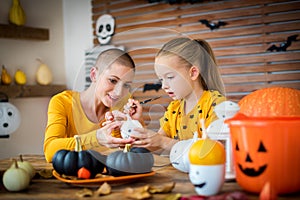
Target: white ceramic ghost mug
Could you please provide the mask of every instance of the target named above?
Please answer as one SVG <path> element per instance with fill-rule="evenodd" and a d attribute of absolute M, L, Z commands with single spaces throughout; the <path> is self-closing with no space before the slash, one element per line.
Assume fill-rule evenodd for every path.
<path fill-rule="evenodd" d="M 207 136 L 206 138 L 197 140 L 191 147 L 189 151 L 189 159 L 190 163 L 189 178 L 192 183 L 195 187 L 195 191 L 196 191 L 198 195 L 209 196 L 217 194 L 221 189 L 224 183 L 225 179 L 225 171 L 226 153 L 223 144 L 218 141 L 209 139 Z"/>

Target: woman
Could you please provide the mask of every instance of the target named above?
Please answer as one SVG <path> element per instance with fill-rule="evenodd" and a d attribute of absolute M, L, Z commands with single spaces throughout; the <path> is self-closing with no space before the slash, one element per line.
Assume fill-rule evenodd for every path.
<path fill-rule="evenodd" d="M 131 138 L 127 139 L 118 138 L 112 136 L 112 132 L 120 127 L 120 121 L 109 121 L 102 125 L 105 120 L 105 113 L 112 109 L 124 107 L 118 105 L 127 101 L 129 94 L 132 81 L 134 77 L 135 65 L 131 57 L 123 51 L 118 49 L 110 49 L 101 53 L 98 57 L 94 67 L 92 67 L 90 73 L 91 85 L 84 91 L 80 92 L 68 90 L 58 94 L 52 97 L 49 103 L 48 112 L 48 120 L 45 133 L 44 146 L 44 153 L 47 161 L 51 162 L 54 154 L 61 149 L 73 150 L 75 145 L 74 135 L 80 135 L 81 141 L 84 149 L 88 149 L 101 146 L 110 147 L 117 147 L 122 146 L 127 143 L 131 143 L 135 140 Z"/>

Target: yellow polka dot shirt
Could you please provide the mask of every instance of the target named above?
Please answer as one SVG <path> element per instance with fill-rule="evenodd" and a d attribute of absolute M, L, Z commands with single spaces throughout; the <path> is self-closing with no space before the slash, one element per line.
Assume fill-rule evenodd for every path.
<path fill-rule="evenodd" d="M 198 130 L 198 137 L 202 137 L 202 130 L 200 120 L 202 117 L 205 121 L 205 127 L 207 128 L 211 122 L 217 119 L 217 117 L 214 111 L 214 107 L 227 99 L 217 91 L 213 90 L 208 91 L 204 91 L 201 97 L 198 102 L 195 106 L 189 113 L 185 114 L 184 111 L 184 106 L 185 100 L 176 100 L 171 102 L 168 107 L 164 115 L 160 120 L 160 124 L 162 129 L 164 130 L 168 137 L 179 140 L 184 140 L 193 138 L 193 133 Z"/>

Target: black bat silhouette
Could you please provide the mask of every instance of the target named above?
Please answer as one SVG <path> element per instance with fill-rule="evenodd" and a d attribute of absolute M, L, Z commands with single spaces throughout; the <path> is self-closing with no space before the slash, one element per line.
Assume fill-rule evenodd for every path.
<path fill-rule="evenodd" d="M 160 83 L 153 83 L 155 84 L 152 83 L 150 84 L 145 84 L 143 90 L 143 92 L 150 91 L 150 90 L 154 90 L 159 91 L 161 88 L 162 84 Z"/>
<path fill-rule="evenodd" d="M 228 24 L 227 23 L 222 21 L 218 21 L 217 23 L 209 22 L 209 21 L 205 19 L 202 19 L 198 21 L 201 22 L 203 24 L 205 24 L 209 29 L 210 27 L 210 30 L 218 29 L 220 26 L 224 26 Z"/>
<path fill-rule="evenodd" d="M 289 46 L 291 46 L 291 45 L 293 41 L 297 41 L 297 39 L 298 35 L 292 35 L 288 37 L 286 42 L 281 43 L 279 46 L 274 45 L 274 44 L 267 49 L 267 51 L 274 51 L 274 50 L 278 52 L 281 51 L 286 51 Z"/>

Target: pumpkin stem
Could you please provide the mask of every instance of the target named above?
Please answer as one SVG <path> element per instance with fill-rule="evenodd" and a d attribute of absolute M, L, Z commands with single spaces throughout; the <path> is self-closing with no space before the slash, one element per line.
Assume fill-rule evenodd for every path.
<path fill-rule="evenodd" d="M 125 144 L 125 147 L 123 151 L 125 153 L 130 152 L 131 146 L 131 144 Z"/>
<path fill-rule="evenodd" d="M 75 151 L 78 152 L 82 151 L 81 141 L 80 136 L 76 135 L 74 136 L 75 140 Z"/>
<path fill-rule="evenodd" d="M 23 158 L 21 153 L 20 155 L 19 158 L 20 156 L 20 161 L 23 162 Z"/>
<path fill-rule="evenodd" d="M 12 159 L 14 167 L 17 168 L 19 168 L 18 164 L 16 159 Z"/>

